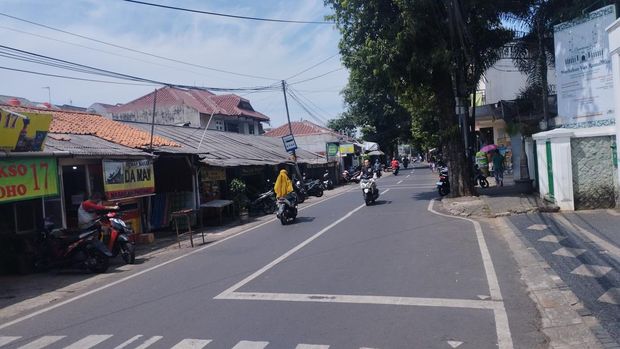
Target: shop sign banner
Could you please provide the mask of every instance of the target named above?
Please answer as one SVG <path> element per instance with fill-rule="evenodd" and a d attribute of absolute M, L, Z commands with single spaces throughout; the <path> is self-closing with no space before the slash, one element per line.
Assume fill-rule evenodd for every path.
<path fill-rule="evenodd" d="M 43 150 L 45 141 L 52 119 L 52 115 L 48 114 L 30 113 L 26 112 L 22 113 L 13 112 L 5 109 L 0 109 L 0 150 L 22 152 Z"/>
<path fill-rule="evenodd" d="M 339 146 L 339 150 L 341 154 L 353 154 L 354 152 L 354 145 L 352 144 L 342 144 Z"/>
<path fill-rule="evenodd" d="M 155 184 L 153 166 L 152 160 L 146 159 L 145 160 L 125 161 L 107 160 L 103 160 L 104 186 L 107 200 L 112 200 L 153 194 L 155 191 Z"/>
<path fill-rule="evenodd" d="M 201 174 L 201 180 L 204 181 L 225 181 L 226 179 L 226 172 L 224 168 L 220 168 L 216 167 L 214 168 L 204 167 L 204 166 L 200 168 Z"/>
<path fill-rule="evenodd" d="M 602 126 L 611 124 L 614 119 L 613 79 L 608 39 L 608 35 L 605 29 L 616 19 L 615 5 L 610 5 L 573 20 L 559 24 L 554 27 L 554 35 L 558 107 L 558 115 L 562 120 L 563 125 L 568 128 Z"/>
<path fill-rule="evenodd" d="M 0 203 L 38 198 L 48 196 L 55 196 L 59 194 L 58 185 L 58 173 L 56 160 L 52 158 L 31 158 L 27 159 L 6 159 L 0 160 Z"/>
<path fill-rule="evenodd" d="M 327 143 L 327 155 L 330 156 L 336 156 L 338 152 L 339 148 L 339 147 L 338 143 Z"/>
<path fill-rule="evenodd" d="M 284 137 L 283 135 L 282 140 L 286 151 L 289 152 L 293 151 L 297 149 L 297 146 L 293 135 L 291 134 L 285 136 Z"/>

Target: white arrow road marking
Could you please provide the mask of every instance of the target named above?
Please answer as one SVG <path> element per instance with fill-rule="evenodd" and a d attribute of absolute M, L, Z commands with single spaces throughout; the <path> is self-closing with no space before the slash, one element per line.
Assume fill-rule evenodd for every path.
<path fill-rule="evenodd" d="M 329 345 L 322 345 L 304 344 L 300 344 L 296 346 L 296 349 L 328 349 L 329 347 Z"/>
<path fill-rule="evenodd" d="M 463 344 L 465 342 L 455 341 L 447 341 L 447 342 L 452 348 L 456 348 Z"/>
<path fill-rule="evenodd" d="M 586 252 L 586 250 L 585 249 L 573 248 L 569 248 L 563 247 L 551 253 L 554 255 L 567 257 L 571 257 L 575 258 L 582 254 Z"/>
<path fill-rule="evenodd" d="M 10 343 L 22 337 L 18 336 L 0 336 L 0 347 Z"/>
<path fill-rule="evenodd" d="M 619 304 L 620 300 L 620 288 L 611 288 L 604 294 L 600 297 L 598 299 L 599 302 L 603 302 L 612 304 L 616 305 Z"/>
<path fill-rule="evenodd" d="M 44 336 L 27 344 L 23 346 L 19 347 L 19 349 L 38 349 L 43 348 L 56 342 L 66 337 L 64 336 Z"/>
<path fill-rule="evenodd" d="M 490 298 L 490 296 L 486 295 L 477 295 L 478 298 L 482 300 L 486 300 Z"/>
<path fill-rule="evenodd" d="M 231 349 L 262 349 L 266 347 L 269 343 L 270 342 L 250 341 L 240 341 Z"/>
<path fill-rule="evenodd" d="M 91 348 L 112 337 L 112 335 L 90 335 L 64 348 L 67 349 L 86 349 Z"/>
<path fill-rule="evenodd" d="M 143 349 L 147 348 L 156 342 L 162 339 L 164 337 L 160 336 L 153 336 L 147 340 L 139 346 L 134 349 Z"/>
<path fill-rule="evenodd" d="M 544 224 L 535 224 L 530 226 L 526 229 L 531 230 L 535 230 L 539 231 L 544 230 L 548 228 L 548 225 Z"/>
<path fill-rule="evenodd" d="M 603 276 L 613 269 L 605 266 L 591 265 L 584 264 L 574 269 L 571 273 L 572 274 L 591 277 L 599 277 Z"/>
<path fill-rule="evenodd" d="M 173 347 L 170 349 L 201 349 L 211 342 L 211 340 L 193 339 L 184 339 Z"/>
<path fill-rule="evenodd" d="M 142 337 L 142 335 L 137 335 L 133 337 L 126 341 L 114 348 L 115 349 L 120 349 L 124 348 L 130 344 L 134 342 Z"/>
<path fill-rule="evenodd" d="M 557 243 L 565 239 L 566 239 L 566 237 L 553 235 L 548 235 L 544 237 L 537 240 L 543 242 L 550 242 Z"/>

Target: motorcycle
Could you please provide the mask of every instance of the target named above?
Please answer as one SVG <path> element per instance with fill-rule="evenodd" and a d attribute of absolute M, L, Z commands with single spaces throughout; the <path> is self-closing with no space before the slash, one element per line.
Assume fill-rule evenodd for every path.
<path fill-rule="evenodd" d="M 307 197 L 308 195 L 305 189 L 300 180 L 294 180 L 293 184 L 293 188 L 296 194 L 297 203 L 303 203 Z"/>
<path fill-rule="evenodd" d="M 322 183 L 320 180 L 311 180 L 306 182 L 305 183 L 305 190 L 308 196 L 312 195 L 313 196 L 319 197 L 323 196 L 324 190 Z"/>
<path fill-rule="evenodd" d="M 393 173 L 395 176 L 398 175 L 400 166 L 398 165 L 394 166 L 392 166 L 393 172 Z"/>
<path fill-rule="evenodd" d="M 373 203 L 378 199 L 379 195 L 379 191 L 377 187 L 375 182 L 376 178 L 376 174 L 371 178 L 364 178 L 360 179 L 360 187 L 362 191 L 365 203 L 367 206 Z"/>
<path fill-rule="evenodd" d="M 282 225 L 285 225 L 295 220 L 298 212 L 297 207 L 297 201 L 296 196 L 293 192 L 293 194 L 286 197 L 278 198 L 277 203 L 277 218 L 280 219 Z"/>
<path fill-rule="evenodd" d="M 261 212 L 265 214 L 273 214 L 277 210 L 277 206 L 276 202 L 275 193 L 273 189 L 260 194 L 256 199 L 251 202 L 250 206 L 250 210 L 254 212 Z"/>
<path fill-rule="evenodd" d="M 107 234 L 102 234 L 102 241 L 107 244 L 108 251 L 111 251 L 113 257 L 119 256 L 119 253 L 126 264 L 135 264 L 135 242 L 130 237 L 133 233 L 132 229 L 122 220 L 119 213 L 115 212 L 111 212 L 104 215 L 105 219 L 102 219 L 102 224 L 109 227 Z"/>
<path fill-rule="evenodd" d="M 436 184 L 438 191 L 439 195 L 442 196 L 448 195 L 450 192 L 450 185 L 448 175 L 448 169 L 446 168 L 440 168 L 439 171 L 439 180 Z"/>
<path fill-rule="evenodd" d="M 489 183 L 484 174 L 479 168 L 478 165 L 475 165 L 474 182 L 478 185 L 483 188 L 485 188 L 489 187 Z"/>
<path fill-rule="evenodd" d="M 87 229 L 76 231 L 69 231 L 61 229 L 54 229 L 54 225 L 51 221 L 46 219 L 44 223 L 44 227 L 39 236 L 36 246 L 34 265 L 35 269 L 47 269 L 55 267 L 77 267 L 89 270 L 96 273 L 104 273 L 109 267 L 109 260 L 112 254 L 108 248 L 100 241 L 97 238 L 100 232 L 100 228 L 97 224 Z"/>
<path fill-rule="evenodd" d="M 330 178 L 329 174 L 330 173 L 326 170 L 323 175 L 323 180 L 322 182 L 325 189 L 330 190 L 334 189 L 334 185 Z"/>

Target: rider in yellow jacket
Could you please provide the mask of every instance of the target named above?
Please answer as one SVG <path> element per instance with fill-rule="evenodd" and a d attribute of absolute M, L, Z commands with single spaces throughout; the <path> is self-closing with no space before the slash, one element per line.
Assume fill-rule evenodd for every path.
<path fill-rule="evenodd" d="M 277 198 L 281 198 L 285 197 L 292 192 L 293 192 L 293 188 L 292 181 L 289 179 L 287 171 L 284 169 L 282 169 L 279 174 L 277 178 L 274 186 L 274 190 L 276 194 Z"/>

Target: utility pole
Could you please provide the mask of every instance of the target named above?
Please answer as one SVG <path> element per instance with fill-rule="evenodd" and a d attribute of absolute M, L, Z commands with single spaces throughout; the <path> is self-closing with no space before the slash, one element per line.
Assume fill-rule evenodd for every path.
<path fill-rule="evenodd" d="M 281 81 L 285 105 L 288 124 L 290 135 L 294 137 L 292 127 L 290 120 L 290 117 L 288 105 L 286 91 L 286 84 L 285 79 Z M 294 150 L 293 149 L 292 154 L 295 166 L 295 170 L 298 177 L 300 181 L 303 181 L 303 177 L 301 175 L 297 162 L 296 151 Z"/>
<path fill-rule="evenodd" d="M 151 126 L 150 145 L 150 151 L 152 154 L 153 150 L 153 137 L 155 121 L 156 107 L 157 89 L 155 89 L 154 93 L 153 112 Z"/>
<path fill-rule="evenodd" d="M 50 105 L 51 107 L 51 89 L 48 85 L 47 87 L 42 87 L 42 89 L 47 89 L 48 91 L 48 102 Z"/>

